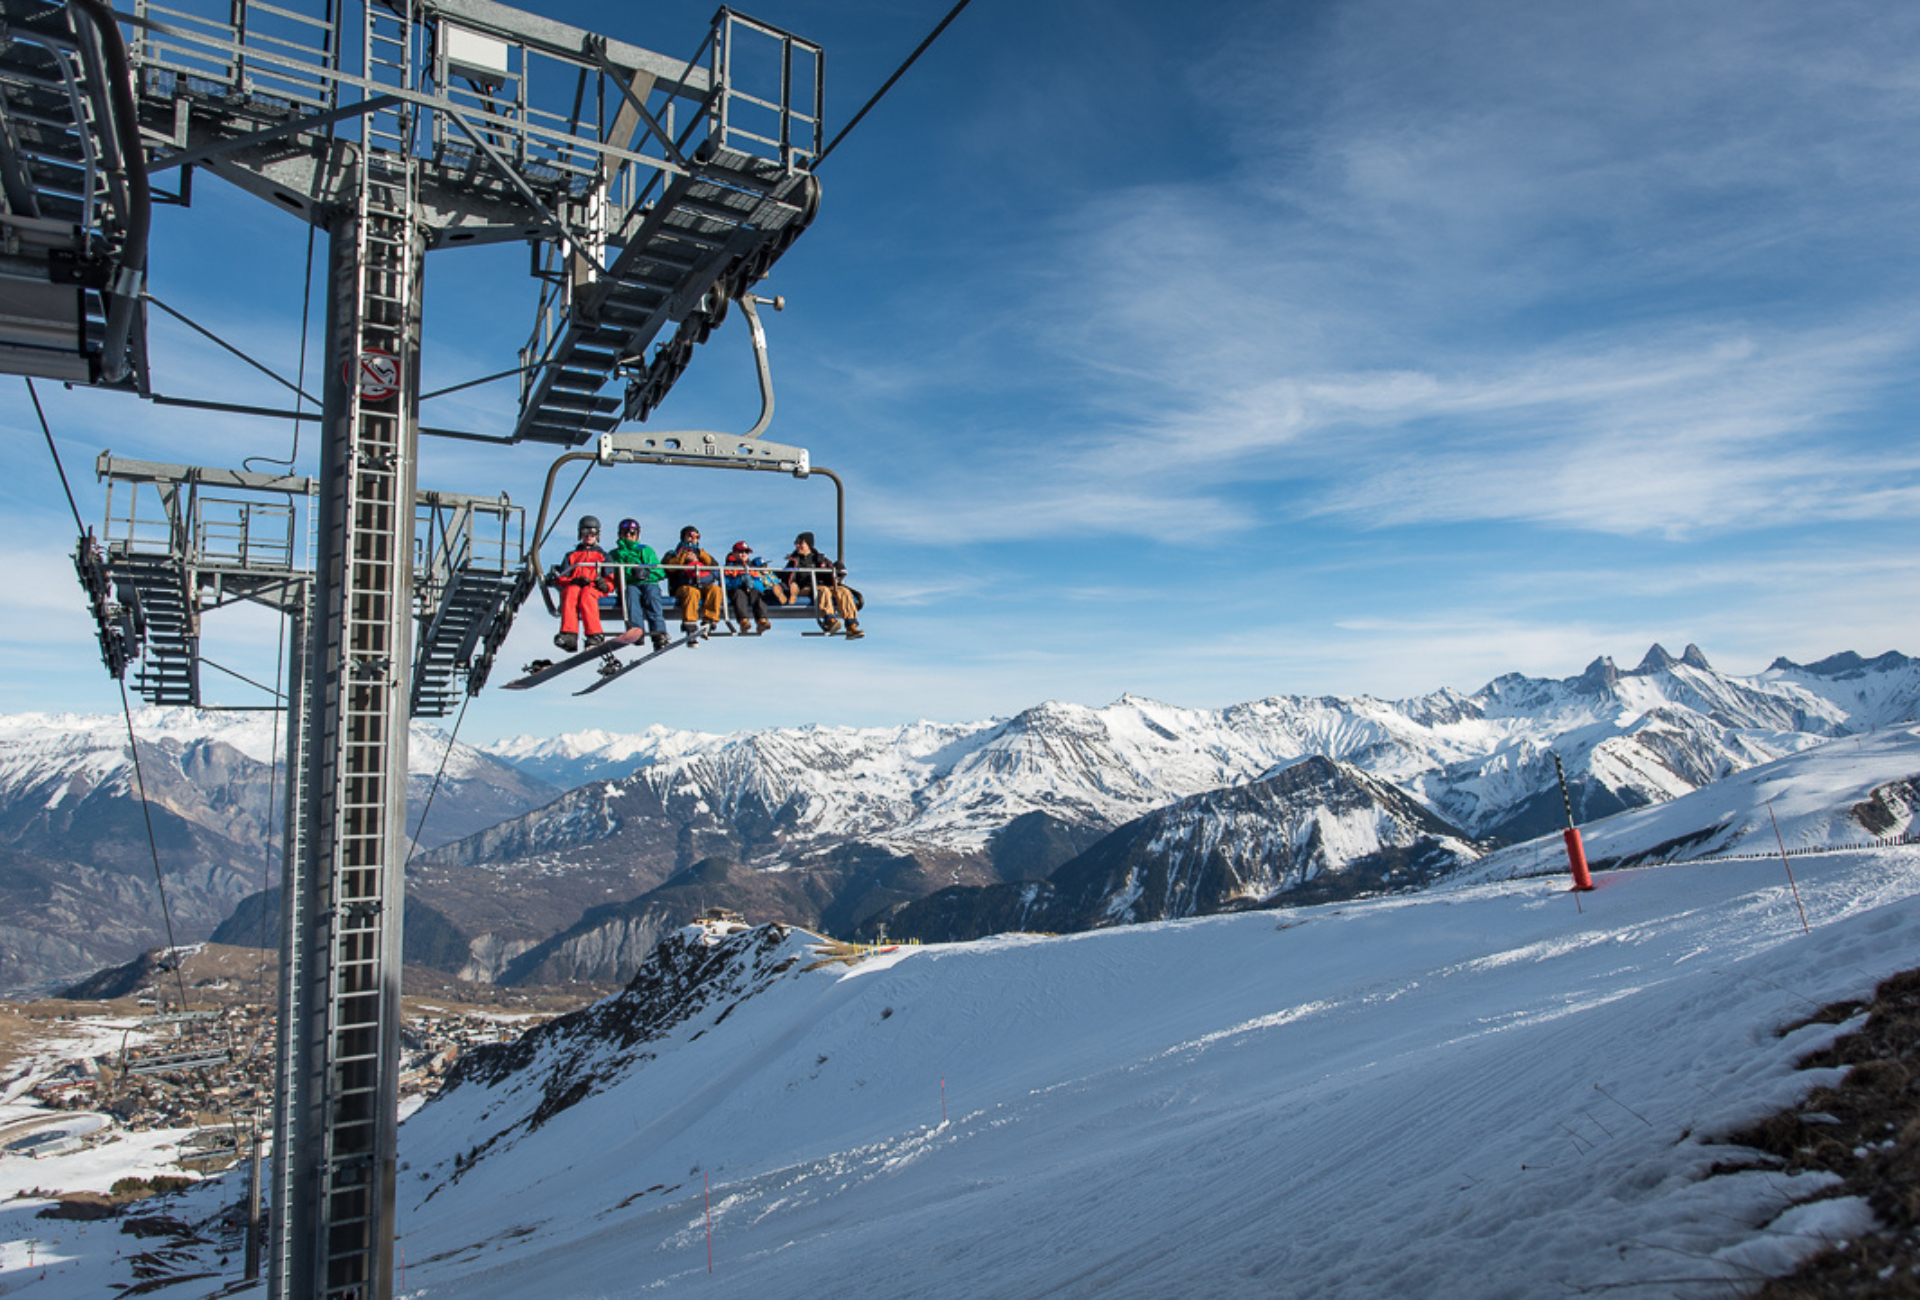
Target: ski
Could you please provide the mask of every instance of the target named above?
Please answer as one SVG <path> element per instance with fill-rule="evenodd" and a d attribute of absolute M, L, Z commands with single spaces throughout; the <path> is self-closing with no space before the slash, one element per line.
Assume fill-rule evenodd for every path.
<path fill-rule="evenodd" d="M 542 684 L 586 663 L 609 656 L 617 649 L 643 641 L 647 635 L 644 629 L 630 629 L 597 645 L 574 653 L 556 661 L 537 661 L 526 666 L 525 675 L 502 686 L 506 690 L 524 690 Z"/>
<path fill-rule="evenodd" d="M 670 641 L 666 647 L 649 652 L 617 666 L 610 664 L 603 666 L 598 680 L 580 690 L 573 692 L 577 697 L 593 693 L 625 674 L 679 647 L 692 645 L 711 634 L 695 631 Z"/>

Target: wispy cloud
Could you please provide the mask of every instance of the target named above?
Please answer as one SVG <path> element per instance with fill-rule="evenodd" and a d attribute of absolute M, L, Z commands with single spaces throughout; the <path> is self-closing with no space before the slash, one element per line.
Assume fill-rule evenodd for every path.
<path fill-rule="evenodd" d="M 1813 521 L 1889 517 L 1920 503 L 1920 463 L 1886 424 L 1920 346 L 1920 324 L 1884 285 L 1885 259 L 1911 260 L 1904 228 L 1919 186 L 1889 160 L 1920 105 L 1916 23 L 1891 18 L 1864 41 L 1856 12 L 1781 5 L 1538 7 L 1343 4 L 1325 32 L 1247 39 L 1192 73 L 1228 131 L 1236 159 L 1227 173 L 1099 192 L 1057 219 L 1058 240 L 1020 339 L 1079 396 L 1077 407 L 977 431 L 925 481 L 916 508 L 881 515 L 902 537 L 930 538 L 957 522 L 1004 536 L 1239 527 L 1278 507 L 1362 525 L 1508 520 L 1667 538 Z"/>

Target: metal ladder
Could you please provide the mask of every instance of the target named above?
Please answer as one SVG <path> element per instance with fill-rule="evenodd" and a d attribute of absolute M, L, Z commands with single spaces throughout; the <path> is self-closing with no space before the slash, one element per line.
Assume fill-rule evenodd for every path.
<path fill-rule="evenodd" d="M 350 433 L 339 527 L 344 569 L 340 590 L 339 733 L 330 739 L 336 770 L 332 834 L 331 989 L 324 1086 L 326 1135 L 320 1189 L 325 1229 L 319 1248 L 320 1296 L 371 1300 L 391 1293 L 399 1017 L 401 879 L 412 587 L 410 539 L 396 521 L 412 518 L 414 472 L 410 431 L 417 339 L 417 280 L 424 248 L 418 226 L 418 174 L 410 139 L 412 108 L 401 102 L 364 118 L 355 231 L 359 296 L 348 354 L 359 369 L 345 387 Z M 364 75 L 376 85 L 412 90 L 415 19 L 411 0 L 364 6 Z"/>

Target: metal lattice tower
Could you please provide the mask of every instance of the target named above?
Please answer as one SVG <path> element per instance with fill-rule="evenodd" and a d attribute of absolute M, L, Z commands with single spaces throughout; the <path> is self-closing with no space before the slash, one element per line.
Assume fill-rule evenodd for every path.
<path fill-rule="evenodd" d="M 695 350 L 810 223 L 817 207 L 823 68 L 819 47 L 722 8 L 692 58 L 678 59 L 484 0 L 139 0 L 128 21 L 97 0 L 0 0 L 0 370 L 150 392 L 142 289 L 150 206 L 190 203 L 193 175 L 210 172 L 327 231 L 330 262 L 319 481 L 211 471 L 236 490 L 311 495 L 316 555 L 311 576 L 287 563 L 224 565 L 199 546 L 192 493 L 210 472 L 180 466 L 102 467 L 172 492 L 162 544 L 84 539 L 77 559 L 114 675 L 138 658 L 144 697 L 199 704 L 198 614 L 229 582 L 291 614 L 287 829 L 270 1288 L 272 1296 L 386 1300 L 392 1292 L 408 720 L 444 708 L 457 673 L 477 692 L 530 574 L 475 560 L 476 511 L 507 522 L 508 503 L 418 491 L 419 357 L 425 254 L 470 243 L 529 242 L 541 291 L 510 440 L 597 445 L 610 460 L 622 419 L 645 419 L 677 381 Z M 673 452 L 669 461 L 766 469 L 770 453 L 755 433 Z M 418 520 L 441 510 L 464 511 L 460 542 L 416 547 Z"/>

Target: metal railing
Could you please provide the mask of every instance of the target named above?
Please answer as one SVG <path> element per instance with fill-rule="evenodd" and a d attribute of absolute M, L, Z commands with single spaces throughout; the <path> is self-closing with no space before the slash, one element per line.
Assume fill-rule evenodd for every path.
<path fill-rule="evenodd" d="M 414 561 L 416 581 L 427 587 L 442 585 L 458 570 L 504 574 L 520 567 L 525 544 L 525 511 L 504 496 L 496 499 L 451 496 L 423 491 L 415 502 Z"/>
<path fill-rule="evenodd" d="M 284 569 L 291 572 L 295 567 L 295 511 L 291 502 L 264 502 L 233 498 L 209 497 L 197 499 L 193 505 L 194 556 L 200 564 L 232 565 L 254 570 Z"/>
<path fill-rule="evenodd" d="M 178 507 L 179 485 L 103 475 L 106 485 L 105 516 L 102 541 L 112 555 L 182 556 L 187 553 L 189 535 L 184 517 Z"/>
<path fill-rule="evenodd" d="M 208 7 L 206 13 L 147 0 L 135 0 L 131 54 L 140 74 L 140 94 L 170 98 L 181 96 L 202 98 L 231 107 L 240 103 L 270 115 L 283 115 L 299 110 L 322 111 L 336 104 L 339 76 L 339 32 L 334 22 L 254 0 Z"/>
<path fill-rule="evenodd" d="M 717 140 L 723 147 L 768 158 L 790 168 L 810 166 L 818 157 L 823 145 L 823 51 L 820 46 L 723 8 L 716 22 L 716 39 L 713 43 L 713 77 L 722 92 L 716 111 Z M 770 78 L 773 84 L 761 89 Z"/>
<path fill-rule="evenodd" d="M 584 41 L 490 28 L 489 17 L 454 4 L 422 15 L 410 37 L 421 84 L 395 89 L 370 68 L 343 64 L 341 27 L 358 19 L 357 7 L 317 6 L 312 14 L 262 0 L 136 0 L 129 33 L 141 94 L 151 99 L 187 98 L 268 120 L 328 112 L 360 98 L 393 95 L 422 109 L 423 127 L 410 144 L 413 155 L 459 170 L 482 169 L 489 149 L 514 166 L 534 188 L 578 198 L 599 189 L 612 209 L 622 212 L 644 201 L 643 192 L 663 172 L 686 171 L 689 148 L 710 135 L 737 148 L 758 140 L 758 155 L 811 160 L 820 147 L 820 47 L 722 9 L 696 57 L 683 65 L 653 56 L 647 72 L 630 81 L 631 48 L 596 38 Z M 737 92 L 712 89 L 718 70 L 741 62 L 721 56 L 736 49 L 743 31 L 783 49 L 774 80 Z M 748 104 L 775 124 L 755 132 L 747 123 L 709 125 L 708 117 L 741 116 Z M 327 128 L 352 139 L 361 134 L 348 117 Z M 797 107 L 786 100 L 793 85 L 805 94 Z"/>
<path fill-rule="evenodd" d="M 194 568 L 205 565 L 241 567 L 251 570 L 295 571 L 296 510 L 291 500 L 261 500 L 203 494 L 189 477 L 157 481 L 143 477 L 124 477 L 109 470 L 102 474 L 106 485 L 106 514 L 102 540 L 110 554 L 172 558 Z"/>

